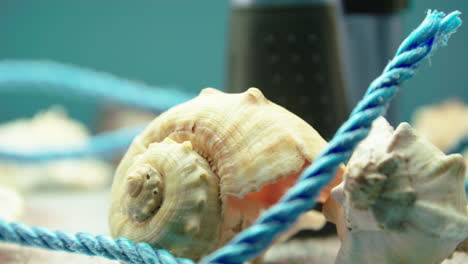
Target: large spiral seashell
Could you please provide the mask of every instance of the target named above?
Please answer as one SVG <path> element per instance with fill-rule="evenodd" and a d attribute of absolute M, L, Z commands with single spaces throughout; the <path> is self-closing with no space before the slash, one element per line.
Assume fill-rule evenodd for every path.
<path fill-rule="evenodd" d="M 237 233 L 251 224 L 261 211 L 277 202 L 286 189 L 292 186 L 304 167 L 309 165 L 326 144 L 325 140 L 307 123 L 287 110 L 267 100 L 258 89 L 252 88 L 242 94 L 227 94 L 208 87 L 196 98 L 169 110 L 158 117 L 135 139 L 117 169 L 112 188 L 109 222 L 113 237 L 123 236 L 135 241 L 144 241 L 157 248 L 165 249 L 178 256 L 196 260 L 225 243 Z M 324 224 L 324 217 L 312 214 L 304 218 L 307 223 L 298 223 L 296 229 L 306 226 L 318 228 Z"/>
<path fill-rule="evenodd" d="M 328 219 L 336 224 L 342 243 L 336 262 L 337 264 L 368 263 L 391 264 L 395 263 L 430 264 L 440 263 L 454 252 L 457 246 L 468 237 L 468 210 L 464 184 L 465 166 L 463 158 L 460 154 L 447 155 L 427 141 L 416 134 L 407 123 L 402 123 L 394 130 L 383 118 L 379 118 L 373 124 L 370 135 L 358 146 L 346 167 L 343 182 L 332 190 L 332 194 L 325 205 L 325 213 Z"/>

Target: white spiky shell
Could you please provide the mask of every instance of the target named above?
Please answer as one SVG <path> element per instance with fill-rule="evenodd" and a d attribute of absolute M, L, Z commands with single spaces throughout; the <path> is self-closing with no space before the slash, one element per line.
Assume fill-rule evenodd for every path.
<path fill-rule="evenodd" d="M 406 123 L 400 124 L 395 131 L 382 117 L 374 122 L 370 134 L 358 147 L 347 165 L 343 182 L 332 190 L 332 196 L 325 206 L 325 212 L 328 219 L 336 223 L 342 243 L 336 262 L 337 264 L 368 263 L 390 264 L 395 263 L 429 264 L 440 263 L 453 252 L 459 243 L 468 237 L 468 210 L 464 185 L 465 165 L 461 154 L 446 155 L 427 141 L 416 135 L 413 129 Z"/>
<path fill-rule="evenodd" d="M 136 241 L 144 241 L 165 249 L 178 256 L 197 259 L 211 250 L 221 245 L 242 229 L 249 225 L 265 207 L 260 201 L 250 200 L 247 207 L 240 202 L 242 198 L 290 175 L 298 174 L 326 146 L 326 141 L 307 123 L 287 110 L 267 100 L 258 89 L 252 88 L 242 94 L 227 94 L 208 87 L 202 91 L 199 96 L 190 101 L 172 108 L 155 119 L 134 141 L 118 167 L 113 183 L 111 196 L 110 223 L 113 236 L 129 236 Z M 148 163 L 141 158 L 148 159 L 149 152 L 154 153 L 150 164 L 160 172 L 164 187 L 161 210 L 152 212 L 157 216 L 136 223 L 128 213 L 129 207 L 140 199 L 130 197 L 129 190 L 141 189 L 142 179 L 141 167 Z M 179 145 L 189 142 L 193 150 L 171 161 L 164 159 L 168 152 L 161 149 L 161 144 L 172 143 Z M 180 167 L 193 162 L 192 158 L 184 157 L 188 153 L 196 159 L 198 164 L 194 174 L 177 173 L 169 175 L 169 166 Z M 196 219 L 197 231 L 190 235 L 182 228 L 172 234 L 171 225 L 188 225 L 184 219 L 188 215 Z M 208 182 L 202 186 L 195 181 L 189 187 L 186 181 L 211 169 L 211 173 Z M 197 198 L 198 192 L 205 192 L 207 203 L 195 210 L 191 207 L 194 201 L 177 201 L 187 199 L 192 200 Z M 167 242 L 168 238 L 175 235 L 184 237 L 184 241 Z M 169 195 L 168 181 L 173 181 L 174 195 Z M 130 184 L 129 176 L 133 173 L 141 176 L 131 177 L 134 182 L 137 177 L 139 184 Z M 196 250 L 190 249 L 200 243 L 206 245 Z M 140 210 L 138 214 L 144 218 L 148 216 Z M 203 232 L 211 233 L 201 239 Z M 206 191 L 209 187 L 217 192 Z M 167 212 L 163 213 L 163 208 L 168 208 Z M 172 153 L 179 147 L 173 147 Z M 183 190 L 183 194 L 175 195 Z M 168 167 L 163 170 L 160 166 Z"/>

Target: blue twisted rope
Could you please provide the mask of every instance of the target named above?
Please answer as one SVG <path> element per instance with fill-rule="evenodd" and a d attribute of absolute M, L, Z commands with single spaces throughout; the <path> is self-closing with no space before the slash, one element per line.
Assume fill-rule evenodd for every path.
<path fill-rule="evenodd" d="M 57 250 L 93 256 L 99 256 L 114 260 L 118 260 L 130 263 L 155 264 L 155 263 L 174 264 L 193 264 L 194 262 L 190 260 L 181 258 L 175 258 L 165 250 L 156 250 L 146 243 L 134 243 L 124 238 L 113 239 L 109 236 L 103 235 L 94 236 L 87 233 L 80 233 L 74 234 L 64 231 L 53 231 L 40 227 L 29 228 L 21 223 L 10 223 L 0 219 L 0 240 L 32 247 L 44 248 L 51 250 Z"/>
<path fill-rule="evenodd" d="M 103 98 L 111 102 L 127 105 L 137 108 L 154 112 L 161 111 L 188 100 L 197 95 L 175 90 L 149 86 L 145 84 L 124 79 L 108 74 L 52 62 L 38 61 L 0 61 L 0 91 L 24 92 L 33 90 L 45 93 L 49 93 L 58 91 L 62 94 L 70 95 L 77 94 L 94 98 Z M 14 150 L 0 150 L 0 159 L 12 162 L 43 162 L 61 159 L 89 157 L 101 157 L 105 154 L 110 158 L 118 156 L 129 144 L 136 135 L 142 130 L 139 126 L 134 128 L 118 130 L 106 133 L 90 138 L 85 147 L 66 149 L 58 151 L 50 151 L 31 153 L 18 152 Z"/>
<path fill-rule="evenodd" d="M 322 153 L 316 159 L 302 174 L 296 185 L 289 190 L 278 203 L 261 215 L 253 225 L 239 234 L 224 247 L 204 258 L 200 263 L 222 263 L 227 264 L 242 263 L 254 258 L 271 245 L 275 238 L 287 229 L 296 221 L 300 214 L 312 208 L 321 189 L 333 179 L 339 164 L 347 161 L 357 144 L 368 135 L 372 122 L 383 113 L 390 100 L 396 92 L 398 85 L 413 76 L 420 63 L 438 47 L 445 45 L 449 37 L 461 25 L 461 21 L 457 16 L 461 13 L 457 11 L 446 16 L 442 13 L 435 11 L 429 13 L 421 25 L 403 42 L 395 57 L 385 69 L 381 76 L 374 81 L 363 99 L 353 111 L 348 121 L 344 123 Z M 119 239 L 113 240 L 103 236 L 95 237 L 89 234 L 81 233 L 74 235 L 57 231 L 53 232 L 42 228 L 30 228 L 21 224 L 4 222 L 0 220 L 0 240 L 31 246 L 106 257 L 133 263 L 162 263 L 166 264 L 181 263 L 188 264 L 193 262 L 189 260 L 177 259 L 165 251 L 151 249 L 147 244 L 141 243 L 135 245 L 125 239 Z"/>
<path fill-rule="evenodd" d="M 18 92 L 32 90 L 47 93 L 59 91 L 63 94 L 69 95 L 73 94 L 87 96 L 93 98 L 105 98 L 111 102 L 130 106 L 136 108 L 151 111 L 156 111 L 164 110 L 193 98 L 196 94 L 187 93 L 173 89 L 167 89 L 151 86 L 138 82 L 125 79 L 119 78 L 107 73 L 102 73 L 73 66 L 44 61 L 14 61 L 6 60 L 0 62 L 0 91 L 11 91 Z"/>

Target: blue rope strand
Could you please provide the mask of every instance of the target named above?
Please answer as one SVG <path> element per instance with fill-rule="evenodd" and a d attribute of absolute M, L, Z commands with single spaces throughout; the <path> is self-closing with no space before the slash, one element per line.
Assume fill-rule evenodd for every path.
<path fill-rule="evenodd" d="M 128 147 L 136 135 L 137 135 L 145 128 L 141 126 L 136 126 L 102 133 L 90 138 L 86 144 L 80 147 L 55 150 L 32 152 L 20 152 L 13 150 L 0 150 L 0 161 L 4 161 L 22 163 L 37 163 L 48 162 L 61 159 L 66 159 L 90 157 L 113 158 L 124 152 Z"/>
<path fill-rule="evenodd" d="M 73 234 L 63 231 L 53 231 L 40 227 L 28 227 L 21 223 L 10 223 L 0 219 L 0 240 L 32 247 L 37 247 L 52 250 L 66 251 L 72 253 L 77 253 L 92 256 L 99 256 L 114 260 L 118 260 L 131 263 L 146 264 L 162 263 L 167 264 L 173 263 L 176 264 L 193 264 L 194 262 L 190 260 L 181 258 L 175 258 L 166 251 L 162 250 L 156 250 L 147 244 L 143 243 L 134 243 L 127 239 L 123 238 L 113 239 L 109 236 L 103 235 L 94 236 L 87 233 L 81 233 Z"/>
<path fill-rule="evenodd" d="M 31 90 L 49 93 L 59 91 L 63 94 L 78 94 L 94 98 L 98 97 L 113 102 L 155 112 L 167 109 L 192 98 L 197 94 L 186 93 L 172 89 L 165 89 L 146 85 L 141 83 L 119 78 L 109 74 L 51 62 L 41 61 L 7 61 L 0 61 L 0 91 L 26 92 Z M 80 158 L 93 156 L 112 158 L 118 156 L 141 130 L 139 127 L 134 128 L 117 130 L 96 136 L 89 139 L 89 143 L 84 147 L 55 151 L 51 150 L 43 152 L 27 153 L 0 149 L 0 159 L 12 162 L 46 162 L 61 159 Z"/>
<path fill-rule="evenodd" d="M 166 89 L 149 86 L 145 84 L 116 77 L 110 74 L 84 69 L 78 67 L 43 61 L 14 61 L 6 60 L 0 62 L 0 91 L 30 91 L 32 86 L 35 91 L 47 93 L 59 91 L 67 95 L 79 94 L 93 98 L 103 98 L 112 102 L 131 106 L 135 108 L 152 111 L 159 111 L 164 110 L 193 98 L 197 94 L 187 93 L 173 89 Z"/>
<path fill-rule="evenodd" d="M 368 135 L 372 121 L 384 112 L 389 101 L 396 92 L 398 86 L 401 82 L 413 76 L 418 64 L 438 46 L 445 45 L 449 35 L 453 33 L 460 25 L 459 12 L 454 12 L 447 16 L 440 12 L 429 12 L 422 25 L 408 37 L 400 48 L 395 59 L 390 62 L 393 66 L 389 68 L 389 72 L 396 68 L 402 71 L 395 71 L 390 75 L 383 73 L 390 79 L 381 78 L 371 86 L 363 99 L 324 150 L 309 167 L 305 169 L 297 183 L 282 197 L 278 204 L 273 206 L 259 217 L 253 225 L 239 234 L 224 247 L 204 258 L 201 263 L 216 263 L 233 264 L 242 263 L 255 257 L 270 245 L 279 234 L 283 232 L 295 222 L 301 213 L 308 211 L 312 208 L 321 189 L 333 179 L 339 164 L 347 161 L 358 143 Z M 29 228 L 21 224 L 11 223 L 0 220 L 0 241 L 4 241 L 56 250 L 62 250 L 105 257 L 133 263 L 159 263 L 170 264 L 174 263 L 193 264 L 192 260 L 176 259 L 165 251 L 152 249 L 148 244 L 142 243 L 135 244 L 123 238 L 114 240 L 104 236 L 95 237 L 89 234 L 81 233 L 74 235 L 58 231 L 53 232 L 42 228 Z"/>
<path fill-rule="evenodd" d="M 225 246 L 204 258 L 201 263 L 205 264 L 210 263 L 236 264 L 245 262 L 254 258 L 271 245 L 276 238 L 294 224 L 300 214 L 312 209 L 320 190 L 332 181 L 340 163 L 346 162 L 359 142 L 369 134 L 371 124 L 377 117 L 381 115 L 391 99 L 397 91 L 397 86 L 414 75 L 414 70 L 419 66 L 421 61 L 439 46 L 446 44 L 449 35 L 453 33 L 461 24 L 461 20 L 458 18 L 459 12 L 454 12 L 446 17 L 442 12 L 429 12 L 422 24 L 405 40 L 398 50 L 395 57 L 384 70 L 382 76 L 373 81 L 364 98 L 352 112 L 351 116 L 338 131 L 325 149 L 301 175 L 297 183 L 282 197 L 280 201 L 259 217 L 253 225 L 239 234 Z"/>

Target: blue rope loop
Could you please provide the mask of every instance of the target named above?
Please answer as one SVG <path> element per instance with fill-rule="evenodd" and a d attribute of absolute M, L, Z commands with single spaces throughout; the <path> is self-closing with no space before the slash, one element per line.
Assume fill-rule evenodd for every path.
<path fill-rule="evenodd" d="M 176 90 L 150 86 L 143 83 L 116 77 L 110 74 L 102 73 L 73 66 L 44 61 L 15 61 L 5 60 L 0 62 L 0 91 L 14 91 L 14 93 L 32 91 L 47 94 L 58 92 L 69 95 L 79 95 L 93 98 L 101 98 L 107 101 L 153 112 L 159 112 L 191 99 L 197 95 Z M 14 150 L 0 149 L 0 160 L 19 163 L 39 163 L 62 159 L 94 157 L 95 158 L 114 158 L 121 154 L 129 145 L 135 136 L 142 131 L 143 127 L 134 127 L 121 129 L 104 133 L 90 138 L 85 147 L 73 148 L 58 150 L 53 150 L 30 153 L 20 152 Z"/>
<path fill-rule="evenodd" d="M 80 95 L 92 98 L 102 98 L 110 102 L 130 106 L 134 108 L 156 112 L 164 110 L 193 98 L 196 94 L 188 93 L 173 89 L 150 86 L 143 83 L 120 78 L 107 73 L 103 73 L 68 65 L 45 61 L 19 61 L 5 60 L 0 62 L 0 86 L 1 91 L 12 91 L 17 92 L 26 91 L 31 91 L 42 92 L 49 94 L 52 92 L 60 92 L 70 95 Z"/>
<path fill-rule="evenodd" d="M 316 199 L 322 188 L 331 182 L 339 165 L 348 160 L 357 144 L 368 135 L 372 122 L 384 112 L 390 100 L 396 92 L 399 84 L 413 76 L 419 64 L 438 47 L 446 45 L 449 36 L 461 25 L 461 21 L 458 17 L 460 12 L 456 11 L 446 16 L 442 12 L 429 11 L 421 26 L 411 33 L 399 48 L 395 57 L 387 66 L 381 76 L 372 83 L 363 99 L 355 108 L 349 118 L 340 128 L 324 150 L 309 167 L 304 170 L 296 184 L 283 196 L 279 202 L 261 215 L 253 225 L 240 233 L 226 245 L 204 258 L 202 264 L 214 263 L 233 264 L 242 263 L 254 258 L 271 245 L 274 240 L 291 226 L 301 214 L 313 208 Z M 122 238 L 114 240 L 106 236 L 95 236 L 85 233 L 72 234 L 60 231 L 52 231 L 42 228 L 29 228 L 19 223 L 10 223 L 0 220 L 0 241 L 10 242 L 24 245 L 104 257 L 134 263 L 193 264 L 191 260 L 175 258 L 166 251 L 152 249 L 148 244 L 142 243 L 133 244 L 130 240 Z"/>

